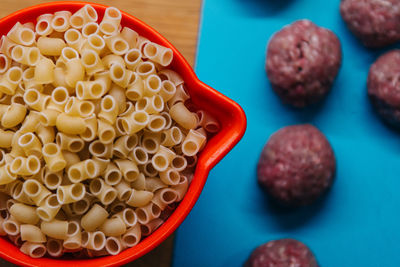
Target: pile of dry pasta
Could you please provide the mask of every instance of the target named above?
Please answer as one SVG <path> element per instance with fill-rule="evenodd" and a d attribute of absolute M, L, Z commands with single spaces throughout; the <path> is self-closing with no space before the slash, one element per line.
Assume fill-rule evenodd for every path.
<path fill-rule="evenodd" d="M 152 42 L 136 33 L 133 29 L 121 26 L 121 12 L 115 8 L 107 8 L 102 21 L 98 23 L 98 14 L 92 6 L 87 5 L 72 15 L 68 10 L 37 17 L 37 23 L 16 24 L 1 40 L 0 74 L 0 236 L 6 236 L 19 247 L 22 252 L 36 258 L 46 255 L 59 257 L 66 253 L 72 253 L 77 256 L 90 256 L 115 255 L 126 248 L 134 246 L 144 237 L 152 233 L 169 216 L 177 202 L 181 201 L 188 188 L 199 151 L 204 147 L 208 134 L 218 132 L 219 124 L 205 111 L 190 111 L 187 106 L 189 98 L 182 79 L 177 73 L 167 67 L 173 59 L 172 50 Z"/>

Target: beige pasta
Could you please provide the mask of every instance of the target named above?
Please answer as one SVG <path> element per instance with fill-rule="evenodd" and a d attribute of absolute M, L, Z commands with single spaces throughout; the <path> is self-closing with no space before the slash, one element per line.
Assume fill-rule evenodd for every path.
<path fill-rule="evenodd" d="M 146 188 L 146 179 L 147 179 L 143 173 L 140 173 L 138 177 L 135 181 L 131 183 L 131 187 L 134 189 L 139 190 L 145 190 Z"/>
<path fill-rule="evenodd" d="M 63 254 L 63 245 L 62 247 L 63 242 L 61 240 L 53 239 L 49 239 L 46 244 L 47 253 L 51 256 L 54 257 L 61 257 Z"/>
<path fill-rule="evenodd" d="M 153 197 L 154 194 L 151 192 L 146 191 L 142 190 L 138 190 L 132 189 L 131 195 L 130 196 L 126 203 L 130 206 L 135 207 L 142 207 L 146 205 L 150 202 Z"/>
<path fill-rule="evenodd" d="M 6 191 L 10 192 L 13 199 L 12 200 L 14 201 L 18 201 L 25 204 L 31 205 L 35 204 L 32 199 L 31 197 L 30 197 L 24 192 L 23 187 L 23 183 L 19 181 L 14 181 L 14 182 L 7 185 L 6 187 Z M 10 185 L 10 187 L 7 186 Z"/>
<path fill-rule="evenodd" d="M 53 29 L 51 25 L 54 15 L 52 14 L 43 14 L 37 18 L 37 23 L 35 29 L 36 33 L 42 36 L 46 36 L 52 33 Z"/>
<path fill-rule="evenodd" d="M 90 116 L 85 118 L 84 120 L 86 125 L 86 127 L 85 131 L 81 134 L 80 135 L 83 141 L 88 142 L 92 141 L 96 138 L 97 134 L 97 125 L 98 125 L 96 116 L 94 114 Z"/>
<path fill-rule="evenodd" d="M 40 37 L 37 41 L 37 46 L 40 51 L 41 54 L 47 56 L 60 56 L 62 51 L 66 46 L 65 40 L 58 38 Z"/>
<path fill-rule="evenodd" d="M 90 144 L 89 149 L 90 154 L 96 157 L 103 158 L 111 158 L 113 150 L 112 149 L 112 144 L 105 144 L 99 141 L 100 140 L 95 140 Z"/>
<path fill-rule="evenodd" d="M 68 223 L 69 222 L 60 220 L 54 219 L 48 222 L 44 221 L 41 222 L 40 227 L 42 232 L 48 236 L 57 239 L 65 240 L 67 238 L 68 234 Z"/>
<path fill-rule="evenodd" d="M 119 217 L 125 223 L 126 227 L 132 227 L 137 224 L 137 216 L 134 210 L 130 208 L 125 208 L 125 209 L 115 214 L 113 217 Z"/>
<path fill-rule="evenodd" d="M 19 156 L 15 158 L 14 159 L 11 164 L 10 169 L 11 172 L 18 175 L 22 175 L 26 176 L 33 175 L 39 172 L 40 168 L 40 161 L 38 157 L 31 155 L 27 157 L 23 157 Z"/>
<path fill-rule="evenodd" d="M 105 234 L 107 236 L 112 236 L 116 237 L 121 235 L 125 233 L 126 231 L 126 225 L 123 220 L 119 217 L 114 217 L 104 221 L 104 222 L 99 228 L 99 230 Z"/>
<path fill-rule="evenodd" d="M 90 202 L 88 197 L 84 197 L 84 198 L 78 201 L 72 203 L 72 209 L 73 213 L 77 215 L 81 215 L 85 214 L 88 210 L 90 206 Z"/>
<path fill-rule="evenodd" d="M 35 66 L 39 62 L 40 56 L 40 50 L 36 47 L 27 47 L 19 45 L 17 45 L 12 48 L 11 53 L 11 58 L 15 61 L 19 63 L 24 64 L 31 66 Z"/>
<path fill-rule="evenodd" d="M 41 243 L 31 243 L 33 242 L 25 241 L 20 248 L 21 252 L 28 255 L 33 258 L 39 258 L 43 257 L 46 253 L 46 247 Z"/>
<path fill-rule="evenodd" d="M 24 153 L 28 156 L 33 155 L 39 158 L 41 158 L 42 154 L 42 145 L 38 137 L 34 134 L 30 132 L 29 132 L 20 136 L 18 140 L 18 145 L 23 149 Z"/>
<path fill-rule="evenodd" d="M 118 191 L 111 186 L 105 183 L 104 183 L 102 179 L 97 178 L 91 181 L 89 187 L 90 192 L 99 199 L 102 204 L 107 205 L 111 204 L 117 197 Z"/>
<path fill-rule="evenodd" d="M 55 12 L 51 22 L 51 26 L 55 31 L 60 32 L 65 32 L 70 26 L 70 25 L 69 21 L 71 16 L 71 12 L 67 11 L 58 11 L 60 12 Z"/>
<path fill-rule="evenodd" d="M 161 189 L 156 191 L 154 195 L 154 197 L 152 201 L 155 204 L 162 210 L 164 210 L 168 205 L 173 203 L 177 200 L 178 196 L 175 190 L 174 190 L 170 188 L 163 188 Z"/>
<path fill-rule="evenodd" d="M 158 218 L 155 219 L 151 221 L 146 224 L 141 225 L 141 232 L 143 236 L 147 236 L 154 232 L 159 226 L 163 224 L 164 221 L 162 219 Z"/>
<path fill-rule="evenodd" d="M 80 31 L 75 29 L 69 29 L 65 32 L 64 37 L 64 38 L 67 44 L 72 48 L 78 51 L 80 51 L 83 44 L 84 44 L 84 40 Z"/>
<path fill-rule="evenodd" d="M 121 36 L 128 42 L 130 49 L 132 49 L 136 47 L 138 39 L 138 33 L 132 29 L 131 29 L 127 27 L 123 27 L 123 28 L 121 32 Z"/>
<path fill-rule="evenodd" d="M 116 133 L 114 127 L 110 124 L 100 119 L 98 121 L 97 119 L 98 125 L 98 135 L 100 142 L 104 143 L 105 144 L 112 144 L 116 136 Z"/>
<path fill-rule="evenodd" d="M 202 134 L 197 131 L 191 130 L 190 130 L 188 134 L 184 140 L 182 144 L 182 153 L 188 156 L 193 156 L 199 152 L 203 145 L 206 141 L 206 137 Z"/>
<path fill-rule="evenodd" d="M 16 66 L 9 68 L 5 74 L 0 78 L 0 93 L 5 93 L 3 94 L 11 95 L 15 94 L 16 89 L 18 85 L 22 79 L 22 69 L 19 67 Z"/>
<path fill-rule="evenodd" d="M 82 150 L 84 146 L 84 141 L 76 135 L 70 135 L 59 132 L 58 132 L 56 136 L 56 142 L 59 147 L 63 150 L 67 150 L 71 152 L 78 152 Z"/>
<path fill-rule="evenodd" d="M 159 217 L 161 213 L 161 209 L 157 205 L 152 202 L 150 202 L 150 203 L 143 207 L 142 207 L 136 209 L 137 219 L 140 224 L 146 224 L 152 220 L 157 218 Z"/>
<path fill-rule="evenodd" d="M 155 192 L 160 189 L 168 187 L 168 185 L 163 182 L 160 178 L 156 177 L 150 177 L 146 179 L 145 184 L 145 190 L 151 192 Z"/>
<path fill-rule="evenodd" d="M 128 200 L 132 193 L 130 185 L 125 181 L 123 180 L 115 186 L 115 187 L 117 191 L 117 196 L 120 201 L 124 201 Z"/>
<path fill-rule="evenodd" d="M 27 89 L 24 94 L 24 100 L 27 105 L 31 108 L 37 111 L 43 111 L 46 107 L 50 101 L 51 97 L 48 95 L 43 94 L 38 91 L 37 90 L 32 88 L 33 89 Z"/>
<path fill-rule="evenodd" d="M 11 39 L 14 42 L 25 46 L 29 46 L 33 44 L 35 40 L 35 35 L 33 30 L 29 28 L 22 25 L 21 23 L 17 22 L 9 32 L 8 31 L 7 37 Z"/>
<path fill-rule="evenodd" d="M 95 108 L 93 103 L 89 101 L 81 100 L 75 97 L 70 97 L 67 102 L 64 109 L 65 113 L 69 116 L 73 116 L 73 117 L 77 116 L 81 118 L 87 117 L 93 114 Z"/>
<path fill-rule="evenodd" d="M 56 126 L 59 131 L 64 133 L 67 134 L 81 134 L 85 132 L 86 128 L 85 121 L 83 118 L 74 116 L 67 115 L 66 113 L 60 113 L 56 121 Z"/>
<path fill-rule="evenodd" d="M 85 67 L 87 75 L 92 75 L 98 72 L 104 71 L 106 69 L 105 68 L 97 52 L 91 49 L 86 49 L 81 52 L 82 57 L 81 59 L 82 61 L 82 65 Z"/>
<path fill-rule="evenodd" d="M 70 24 L 73 28 L 80 29 L 86 24 L 90 22 L 97 21 L 98 17 L 96 10 L 90 5 L 87 4 L 75 13 L 70 17 Z"/>
<path fill-rule="evenodd" d="M 120 238 L 118 238 L 110 236 L 106 240 L 105 248 L 108 254 L 112 255 L 116 255 L 121 252 L 124 248 L 122 243 L 121 242 Z"/>
<path fill-rule="evenodd" d="M 109 92 L 107 93 L 111 96 L 117 101 L 119 113 L 120 111 L 121 113 L 126 110 L 127 104 L 126 98 L 125 95 L 125 89 L 117 85 L 113 84 Z"/>
<path fill-rule="evenodd" d="M 18 222 L 26 224 L 30 224 L 34 225 L 38 223 L 39 222 L 39 218 L 37 214 L 36 213 L 36 208 L 20 203 L 14 203 L 16 204 L 12 205 L 9 211 L 10 213 Z M 36 241 L 31 241 L 34 242 Z"/>
<path fill-rule="evenodd" d="M 129 83 L 130 85 L 132 74 L 133 76 L 132 71 L 125 69 L 124 66 L 118 63 L 114 63 L 116 64 L 112 64 L 110 68 L 110 77 L 113 82 L 118 85 L 124 88 L 128 86 Z"/>
<path fill-rule="evenodd" d="M 0 129 L 0 148 L 10 148 L 12 145 L 12 141 L 14 134 L 14 132 L 12 131 L 6 131 L 2 129 Z"/>
<path fill-rule="evenodd" d="M 178 102 L 178 103 L 171 107 L 169 113 L 172 119 L 176 121 L 179 125 L 186 129 L 192 129 L 196 127 L 198 123 L 197 118 L 197 116 L 192 113 L 186 108 L 182 102 Z"/>
<path fill-rule="evenodd" d="M 54 72 L 55 64 L 49 59 L 45 57 L 42 57 L 37 63 L 35 68 L 34 77 L 35 82 L 39 84 L 48 84 L 54 82 Z"/>
<path fill-rule="evenodd" d="M 176 104 L 176 103 L 181 102 L 183 103 L 189 99 L 190 99 L 190 95 L 187 92 L 183 85 L 183 84 L 176 86 L 176 92 L 172 98 L 168 101 L 168 105 L 171 107 Z"/>
<path fill-rule="evenodd" d="M 156 63 L 160 64 L 162 66 L 168 66 L 172 61 L 173 57 L 173 53 L 171 49 L 157 44 L 152 42 L 150 42 L 145 44 L 143 48 L 143 52 L 145 57 L 148 58 Z"/>
<path fill-rule="evenodd" d="M 11 216 L 3 222 L 3 227 L 5 232 L 9 235 L 14 236 L 19 234 L 20 232 L 20 223 L 12 216 Z"/>
<path fill-rule="evenodd" d="M 105 174 L 107 167 L 112 164 L 109 159 L 106 159 L 94 157 L 92 159 L 94 162 L 96 170 L 96 175 L 94 176 L 97 176 Z"/>
<path fill-rule="evenodd" d="M 178 171 L 174 169 L 168 169 L 165 171 L 163 171 L 158 174 L 160 174 L 160 178 L 162 182 L 168 185 L 174 185 L 178 184 L 180 180 L 180 176 Z"/>
<path fill-rule="evenodd" d="M 113 96 L 107 95 L 102 99 L 101 104 L 101 110 L 99 114 L 98 113 L 98 117 L 102 119 L 111 125 L 114 124 L 119 113 L 119 107 Z"/>
<path fill-rule="evenodd" d="M 48 143 L 53 142 L 55 138 L 55 132 L 53 127 L 47 126 L 40 126 L 42 127 L 37 127 L 36 131 L 35 131 L 38 137 L 42 143 L 44 145 Z"/>
<path fill-rule="evenodd" d="M 131 135 L 136 133 L 146 127 L 149 121 L 149 114 L 144 111 L 134 111 L 133 113 L 126 117 L 121 118 L 121 122 L 124 130 L 127 134 Z"/>
<path fill-rule="evenodd" d="M 120 169 L 113 163 L 109 163 L 111 164 L 108 164 L 102 176 L 104 177 L 104 181 L 109 185 L 113 186 L 119 184 L 122 178 L 122 175 Z"/>
<path fill-rule="evenodd" d="M 23 241 L 27 241 L 31 242 L 40 243 L 46 242 L 46 237 L 42 232 L 39 227 L 36 226 L 31 224 L 23 224 L 20 226 L 21 240 Z"/>
<path fill-rule="evenodd" d="M 78 183 L 87 179 L 93 178 L 95 177 L 97 173 L 96 166 L 95 162 L 91 159 L 88 159 L 84 161 L 81 161 L 73 165 L 68 168 L 68 176 L 71 182 L 76 183 Z"/>
<path fill-rule="evenodd" d="M 219 131 L 221 124 L 205 111 L 196 109 L 190 98 L 183 79 L 178 73 L 168 67 L 173 61 L 173 49 L 158 44 L 127 27 L 121 26 L 122 14 L 117 8 L 106 8 L 101 22 L 95 8 L 87 3 L 74 13 L 63 11 L 40 15 L 35 22 L 16 23 L 7 35 L 2 36 L 0 45 L 0 236 L 6 236 L 26 254 L 32 257 L 48 256 L 57 258 L 66 253 L 79 253 L 79 257 L 94 257 L 117 254 L 129 247 L 137 245 L 143 237 L 151 234 L 163 223 L 186 193 L 192 178 L 198 154 L 204 147 L 208 136 Z"/>
<path fill-rule="evenodd" d="M 44 185 L 33 179 L 27 179 L 23 184 L 23 192 L 38 206 L 40 206 L 51 193 Z"/>
<path fill-rule="evenodd" d="M 120 170 L 122 174 L 124 179 L 128 182 L 132 182 L 136 180 L 139 174 L 139 171 L 137 166 L 133 161 L 127 160 L 117 159 L 119 160 L 114 160 L 114 161 Z"/>
<path fill-rule="evenodd" d="M 104 39 L 107 46 L 110 51 L 114 54 L 119 55 L 123 55 L 127 53 L 129 49 L 129 45 L 127 41 L 119 34 L 114 34 L 116 35 L 109 36 L 105 36 Z"/>
<path fill-rule="evenodd" d="M 49 221 L 53 220 L 61 208 L 61 205 L 58 201 L 57 196 L 56 194 L 52 194 L 47 197 L 42 205 L 37 208 L 36 212 L 40 219 L 44 221 Z"/>
<path fill-rule="evenodd" d="M 158 151 L 152 158 L 152 162 L 153 166 L 157 171 L 161 172 L 166 171 L 174 157 L 175 157 L 175 153 L 171 150 L 163 146 L 159 146 L 159 150 Z"/>
<path fill-rule="evenodd" d="M 148 162 L 149 156 L 146 150 L 143 148 L 139 146 L 137 147 L 135 147 L 132 151 L 130 159 L 132 159 L 138 164 L 144 164 Z"/>
<path fill-rule="evenodd" d="M 141 236 L 141 231 L 140 226 L 141 225 L 137 224 L 136 225 L 128 229 L 126 233 L 122 236 L 122 241 L 124 245 L 128 247 L 132 247 L 136 245 L 140 242 Z"/>
<path fill-rule="evenodd" d="M 53 172 L 57 172 L 65 168 L 66 166 L 66 162 L 59 146 L 53 143 L 48 143 L 43 146 L 42 153 L 48 168 Z"/>
<path fill-rule="evenodd" d="M 11 59 L 5 55 L 4 54 L 0 54 L 0 74 L 2 74 L 6 72 L 9 68 L 11 64 Z"/>
<path fill-rule="evenodd" d="M 65 63 L 66 67 L 65 81 L 68 86 L 73 88 L 75 87 L 77 82 L 83 80 L 85 73 L 85 69 L 80 59 L 76 58 L 70 60 Z"/>
<path fill-rule="evenodd" d="M 85 195 L 86 190 L 84 185 L 81 183 L 75 183 L 71 185 L 69 185 L 61 186 L 57 188 L 57 196 L 58 202 L 64 205 L 65 204 L 76 202 L 82 199 Z"/>
<path fill-rule="evenodd" d="M 169 80 L 170 81 L 176 86 L 177 86 L 184 83 L 184 81 L 180 75 L 174 71 L 170 69 L 163 69 L 158 73 L 161 79 L 165 80 Z"/>
<path fill-rule="evenodd" d="M 98 204 L 95 204 L 82 218 L 81 220 L 81 224 L 82 228 L 86 231 L 93 231 L 104 223 L 108 216 L 108 212 Z"/>
<path fill-rule="evenodd" d="M 85 49 L 89 49 L 95 51 L 98 55 L 102 55 L 102 54 L 106 47 L 105 41 L 104 40 L 100 35 L 96 34 L 92 34 L 87 37 L 86 42 L 83 47 L 82 50 L 83 52 Z"/>

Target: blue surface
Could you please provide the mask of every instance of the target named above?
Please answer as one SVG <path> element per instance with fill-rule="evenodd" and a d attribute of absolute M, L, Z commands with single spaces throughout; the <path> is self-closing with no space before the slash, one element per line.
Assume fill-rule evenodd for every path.
<path fill-rule="evenodd" d="M 322 267 L 339 267 L 400 266 L 399 239 L 400 207 L 400 136 L 382 123 L 372 110 L 366 94 L 366 82 L 369 66 L 382 51 L 373 51 L 363 48 L 348 31 L 342 21 L 338 10 L 339 0 L 206 0 L 203 9 L 203 16 L 196 71 L 200 79 L 236 101 L 244 108 L 248 118 L 248 129 L 242 141 L 211 172 L 205 187 L 196 205 L 178 231 L 174 257 L 174 266 L 241 266 L 255 247 L 272 239 L 290 237 L 298 239 L 310 245 Z M 256 182 L 256 166 L 260 152 L 270 135 L 283 126 L 310 121 L 325 133 L 336 153 L 338 170 L 334 186 L 327 196 L 313 206 L 290 212 L 277 209 L 267 202 Z M 324 103 L 311 109 L 300 111 L 283 106 L 270 87 L 264 71 L 265 50 L 266 44 L 271 35 L 285 25 L 301 18 L 308 18 L 319 25 L 332 29 L 339 37 L 342 43 L 344 61 L 334 88 Z"/>

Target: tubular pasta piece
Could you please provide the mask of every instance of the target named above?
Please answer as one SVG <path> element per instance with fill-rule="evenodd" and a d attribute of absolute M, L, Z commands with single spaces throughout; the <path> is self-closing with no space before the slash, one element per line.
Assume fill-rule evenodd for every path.
<path fill-rule="evenodd" d="M 61 208 L 61 204 L 58 201 L 56 193 L 48 196 L 45 200 L 43 205 L 39 206 L 36 211 L 40 219 L 47 222 L 53 220 L 58 212 L 59 212 Z"/>
<path fill-rule="evenodd" d="M 96 204 L 82 217 L 81 222 L 81 224 L 82 228 L 86 231 L 93 231 L 98 227 L 104 223 L 108 216 L 108 212 L 98 204 Z"/>
<path fill-rule="evenodd" d="M 59 131 L 68 134 L 81 134 L 85 132 L 86 128 L 85 121 L 83 118 L 79 117 L 71 116 L 64 113 L 60 113 L 56 121 L 56 126 Z"/>
<path fill-rule="evenodd" d="M 52 238 L 64 240 L 67 238 L 68 230 L 68 223 L 69 222 L 60 220 L 54 219 L 48 222 L 44 221 L 41 222 L 40 227 L 43 233 Z"/>
<path fill-rule="evenodd" d="M 21 223 L 34 225 L 38 223 L 39 222 L 39 218 L 36 213 L 36 208 L 31 206 L 26 205 L 21 203 L 14 203 L 16 204 L 12 205 L 9 211 L 12 216 L 18 221 Z"/>
<path fill-rule="evenodd" d="M 42 153 L 48 168 L 53 172 L 57 172 L 60 171 L 66 167 L 66 162 L 64 158 L 60 148 L 56 144 L 52 143 L 48 143 L 43 146 Z"/>
<path fill-rule="evenodd" d="M 24 242 L 20 248 L 20 251 L 27 255 L 28 255 L 33 258 L 39 258 L 43 257 L 46 253 L 46 247 L 41 243 L 34 243 L 27 241 L 25 242 Z"/>
<path fill-rule="evenodd" d="M 140 190 L 138 190 L 132 189 L 132 192 L 129 198 L 126 203 L 130 206 L 135 207 L 142 207 L 146 205 L 150 202 L 153 197 L 154 194 L 151 192 Z"/>
<path fill-rule="evenodd" d="M 197 116 L 190 112 L 181 101 L 172 106 L 170 109 L 169 113 L 172 119 L 178 123 L 181 126 L 186 129 L 193 129 L 198 125 Z"/>
<path fill-rule="evenodd" d="M 65 40 L 58 38 L 40 37 L 37 41 L 37 46 L 40 51 L 41 54 L 47 56 L 60 56 L 62 51 L 66 46 Z"/>
<path fill-rule="evenodd" d="M 104 221 L 104 222 L 99 228 L 99 230 L 105 234 L 107 236 L 112 236 L 116 237 L 121 235 L 125 233 L 126 231 L 126 226 L 123 220 L 119 217 L 114 217 Z"/>
<path fill-rule="evenodd" d="M 34 225 L 28 224 L 22 224 L 20 227 L 21 236 L 21 240 L 24 241 L 26 241 L 40 243 L 46 242 L 46 236 L 41 232 L 40 228 Z"/>

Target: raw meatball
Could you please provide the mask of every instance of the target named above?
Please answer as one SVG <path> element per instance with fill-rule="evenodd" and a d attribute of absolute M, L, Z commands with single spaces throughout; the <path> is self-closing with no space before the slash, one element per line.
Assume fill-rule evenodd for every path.
<path fill-rule="evenodd" d="M 280 97 L 284 102 L 296 107 L 303 107 L 319 101 L 329 92 L 340 68 L 342 55 L 340 42 L 334 33 L 327 29 L 318 26 L 308 20 L 299 20 L 277 32 L 271 39 L 267 48 L 266 71 L 273 89 Z"/>
<path fill-rule="evenodd" d="M 310 249 L 304 244 L 299 241 L 292 239 L 281 239 L 277 240 L 271 241 L 256 248 L 252 253 L 245 265 L 245 267 L 305 267 L 319 267 L 316 259 Z"/>
<path fill-rule="evenodd" d="M 372 65 L 369 72 L 367 85 L 368 87 L 368 94 L 371 101 L 376 110 L 384 120 L 384 121 L 397 128 L 400 128 L 400 50 L 393 50 L 381 56 Z"/>
<path fill-rule="evenodd" d="M 335 158 L 334 153 L 328 141 L 322 133 L 315 127 L 308 124 L 284 127 L 272 135 L 263 150 L 258 165 L 258 181 L 261 187 L 266 190 L 269 196 L 278 203 L 284 206 L 292 207 L 311 204 L 329 188 L 333 183 L 335 171 Z"/>
<path fill-rule="evenodd" d="M 400 0 L 342 0 L 340 6 L 340 10 L 342 17 L 347 24 L 348 27 L 353 34 L 360 39 L 365 46 L 374 48 L 375 47 L 380 47 L 395 43 L 400 40 Z"/>

